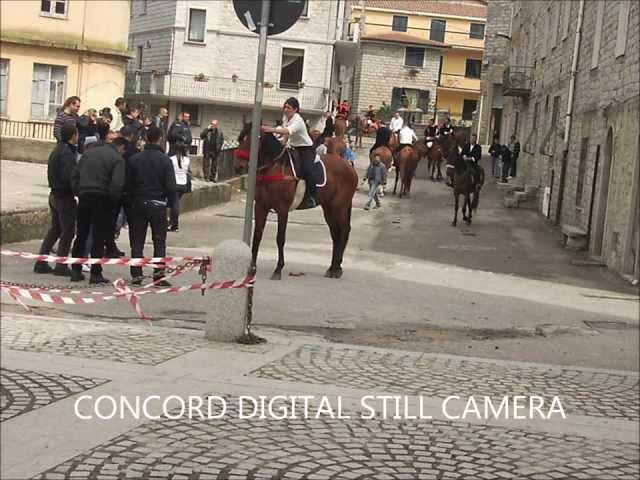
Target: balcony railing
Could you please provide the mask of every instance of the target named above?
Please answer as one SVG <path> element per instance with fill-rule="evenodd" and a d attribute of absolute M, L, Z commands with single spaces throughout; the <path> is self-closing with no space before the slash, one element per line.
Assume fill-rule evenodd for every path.
<path fill-rule="evenodd" d="M 533 76 L 533 67 L 523 66 L 507 66 L 504 72 L 502 89 L 503 88 L 503 96 L 527 97 L 530 96 Z"/>
<path fill-rule="evenodd" d="M 7 119 L 0 119 L 0 136 L 5 137 L 12 137 L 27 138 L 43 140 L 55 140 L 53 133 L 53 122 L 39 121 L 15 121 Z"/>
<path fill-rule="evenodd" d="M 480 92 L 480 78 L 465 77 L 464 75 L 447 73 L 441 72 L 438 82 L 438 87 L 466 90 L 471 90 Z"/>
<path fill-rule="evenodd" d="M 126 77 L 125 90 L 125 95 L 157 95 L 172 98 L 189 98 L 214 102 L 251 105 L 254 103 L 254 81 L 228 77 L 213 77 L 173 73 L 128 72 Z M 265 106 L 280 108 L 289 97 L 293 96 L 297 97 L 303 110 L 327 110 L 329 90 L 322 87 L 308 86 L 299 83 L 298 88 L 284 88 L 277 84 L 265 83 L 263 101 Z"/>

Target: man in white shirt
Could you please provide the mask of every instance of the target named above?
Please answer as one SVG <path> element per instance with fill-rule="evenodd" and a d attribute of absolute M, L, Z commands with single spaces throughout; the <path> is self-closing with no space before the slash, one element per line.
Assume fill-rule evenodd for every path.
<path fill-rule="evenodd" d="M 407 124 L 400 130 L 399 135 L 399 151 L 406 146 L 412 146 L 417 141 L 417 137 L 414 130 L 412 129 L 411 124 Z"/>
<path fill-rule="evenodd" d="M 399 112 L 396 112 L 390 123 L 390 127 L 392 131 L 393 132 L 397 134 L 398 134 L 403 127 L 404 123 L 404 121 Z"/>

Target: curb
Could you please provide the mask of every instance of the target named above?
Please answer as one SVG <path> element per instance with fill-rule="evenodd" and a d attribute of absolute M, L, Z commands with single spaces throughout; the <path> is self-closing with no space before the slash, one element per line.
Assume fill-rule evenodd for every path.
<path fill-rule="evenodd" d="M 5 244 L 25 241 L 44 237 L 49 227 L 50 220 L 48 206 L 28 209 L 0 212 L 0 244 Z M 181 203 L 181 213 L 188 212 L 227 202 L 231 200 L 233 189 L 245 190 L 246 186 L 246 176 L 232 178 L 220 183 L 206 185 L 195 189 L 191 194 L 183 196 Z"/>

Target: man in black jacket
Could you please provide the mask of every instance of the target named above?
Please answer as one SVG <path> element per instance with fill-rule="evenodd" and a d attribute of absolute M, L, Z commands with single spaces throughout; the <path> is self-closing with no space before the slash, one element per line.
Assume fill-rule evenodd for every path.
<path fill-rule="evenodd" d="M 151 225 L 152 239 L 154 246 L 153 257 L 164 257 L 166 253 L 167 219 L 166 212 L 168 201 L 174 197 L 176 190 L 176 182 L 174 169 L 170 159 L 162 150 L 160 143 L 162 139 L 162 131 L 155 126 L 151 126 L 147 133 L 147 141 L 143 151 L 130 158 L 126 189 L 131 200 L 131 206 L 129 222 L 129 230 L 131 250 L 131 257 L 138 258 L 143 256 L 144 245 L 148 226 Z M 142 283 L 142 267 L 131 267 L 132 283 L 137 286 Z M 157 282 L 164 276 L 162 268 L 155 268 L 154 277 L 157 286 L 169 286 L 167 281 Z"/>
<path fill-rule="evenodd" d="M 502 145 L 500 153 L 502 158 L 501 183 L 507 183 L 509 174 L 511 167 L 512 153 L 507 145 Z"/>
<path fill-rule="evenodd" d="M 110 143 L 106 143 L 86 150 L 72 175 L 72 183 L 74 192 L 79 198 L 77 217 L 77 233 L 72 252 L 73 257 L 82 257 L 90 229 L 93 236 L 91 251 L 91 258 L 104 258 L 106 244 L 113 231 L 114 209 L 120 199 L 124 185 L 125 165 L 122 155 L 126 146 L 126 140 L 122 138 L 116 138 Z M 102 276 L 102 265 L 92 265 L 89 284 L 110 282 Z M 73 265 L 71 276 L 73 282 L 84 280 L 80 265 Z"/>
<path fill-rule="evenodd" d="M 57 144 L 49 156 L 47 173 L 50 190 L 49 201 L 51 225 L 42 243 L 39 253 L 43 255 L 49 255 L 54 244 L 59 239 L 57 254 L 61 256 L 67 256 L 74 236 L 76 220 L 76 213 L 77 207 L 72 188 L 71 178 L 76 162 L 78 132 L 75 124 L 67 123 L 61 126 L 59 134 L 61 142 Z M 34 273 L 52 273 L 59 276 L 67 276 L 71 273 L 67 265 L 57 263 L 53 270 L 46 262 L 38 261 L 34 266 Z"/>
<path fill-rule="evenodd" d="M 209 127 L 201 132 L 200 138 L 203 140 L 203 179 L 216 183 L 217 167 L 218 158 L 222 150 L 224 141 L 224 137 L 222 132 L 219 128 L 218 121 L 214 119 L 210 123 Z"/>
<path fill-rule="evenodd" d="M 186 146 L 188 154 L 192 141 L 192 134 L 190 128 L 190 113 L 184 112 L 179 114 L 175 122 L 171 125 L 167 136 L 170 147 L 169 152 L 170 156 L 175 154 L 176 150 L 176 145 L 179 143 Z"/>
<path fill-rule="evenodd" d="M 481 157 L 482 153 L 481 146 L 477 142 L 477 138 L 476 134 L 472 134 L 470 143 L 466 143 L 463 148 L 461 153 L 462 159 L 466 162 L 471 162 L 468 164 L 472 170 L 472 174 L 474 183 L 478 180 L 478 174 L 479 164 Z"/>
<path fill-rule="evenodd" d="M 388 146 L 391 135 L 391 131 L 382 121 L 376 133 L 376 139 L 374 144 L 370 150 L 370 154 L 377 148 L 383 146 Z"/>

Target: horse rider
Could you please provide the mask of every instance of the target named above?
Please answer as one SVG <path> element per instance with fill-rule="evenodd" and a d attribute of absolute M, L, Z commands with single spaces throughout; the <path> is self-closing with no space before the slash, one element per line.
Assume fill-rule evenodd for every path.
<path fill-rule="evenodd" d="M 391 131 L 382 121 L 379 127 L 376 132 L 376 139 L 374 144 L 370 150 L 370 155 L 376 148 L 384 146 L 388 147 L 391 136 Z"/>
<path fill-rule="evenodd" d="M 482 152 L 481 146 L 477 142 L 477 135 L 472 133 L 470 141 L 464 145 L 461 152 L 462 158 L 471 169 L 472 174 L 472 178 L 474 185 L 478 182 L 479 167 L 480 169 L 479 162 L 481 158 Z"/>
<path fill-rule="evenodd" d="M 412 147 L 417 140 L 417 137 L 410 123 L 405 124 L 399 132 L 399 144 L 398 151 L 400 151 L 405 147 Z"/>
<path fill-rule="evenodd" d="M 392 119 L 390 125 L 390 127 L 393 133 L 398 134 L 403 127 L 404 125 L 404 121 L 402 117 L 401 118 L 400 113 L 401 112 L 397 111 Z"/>
<path fill-rule="evenodd" d="M 439 130 L 439 134 L 442 135 L 448 136 L 453 134 L 453 127 L 451 123 L 451 121 L 449 117 L 447 117 L 443 123 Z"/>
<path fill-rule="evenodd" d="M 307 191 L 306 208 L 313 208 L 317 206 L 316 197 L 317 190 L 315 181 L 312 177 L 312 172 L 316 154 L 313 146 L 313 142 L 309 135 L 304 121 L 299 112 L 300 107 L 298 101 L 295 97 L 291 97 L 285 101 L 283 109 L 284 114 L 281 126 L 273 127 L 266 126 L 262 128 L 265 133 L 273 133 L 283 136 L 283 143 L 288 144 L 292 148 L 299 153 L 302 165 L 302 178 L 306 179 Z"/>
<path fill-rule="evenodd" d="M 425 128 L 424 137 L 428 147 L 428 142 L 432 142 L 434 141 L 437 134 L 438 129 L 437 128 L 433 123 L 433 119 L 429 119 L 427 127 Z"/>

